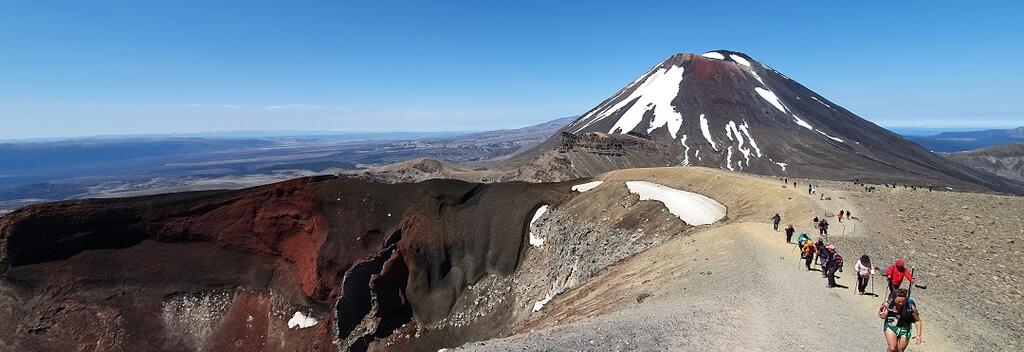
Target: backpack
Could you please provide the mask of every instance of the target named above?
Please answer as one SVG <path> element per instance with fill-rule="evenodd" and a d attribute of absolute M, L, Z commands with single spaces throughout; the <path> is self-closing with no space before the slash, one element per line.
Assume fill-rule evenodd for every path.
<path fill-rule="evenodd" d="M 833 256 L 832 261 L 832 265 L 836 268 L 842 268 L 844 264 L 842 256 L 837 253 L 836 252 Z"/>
<path fill-rule="evenodd" d="M 806 243 L 811 241 L 805 241 L 805 245 L 802 248 L 803 257 L 806 258 L 815 253 L 817 248 L 816 247 L 813 243 Z"/>

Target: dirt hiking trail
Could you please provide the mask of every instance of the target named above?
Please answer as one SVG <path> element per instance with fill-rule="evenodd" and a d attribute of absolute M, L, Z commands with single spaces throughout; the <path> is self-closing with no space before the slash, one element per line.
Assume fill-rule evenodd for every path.
<path fill-rule="evenodd" d="M 846 288 L 828 288 L 819 271 L 806 271 L 794 245 L 785 243 L 784 231 L 773 231 L 767 220 L 763 222 L 743 222 L 714 226 L 689 236 L 681 236 L 614 265 L 597 277 L 555 298 L 538 314 L 525 323 L 519 334 L 507 338 L 468 344 L 459 349 L 470 351 L 679 351 L 683 350 L 774 351 L 826 350 L 831 351 L 884 351 L 885 346 L 880 319 L 876 315 L 881 297 L 856 295 L 854 265 L 860 254 L 840 251 L 847 265 L 836 281 Z M 922 300 L 919 304 L 924 325 L 924 345 L 910 345 L 907 351 L 949 351 L 970 349 L 953 345 L 935 325 L 929 325 L 929 302 Z M 797 230 L 810 233 L 809 222 L 814 215 L 783 214 L 784 219 L 808 218 Z M 886 294 L 884 280 L 876 277 L 873 290 L 880 295 Z M 819 216 L 827 211 L 819 208 Z"/>

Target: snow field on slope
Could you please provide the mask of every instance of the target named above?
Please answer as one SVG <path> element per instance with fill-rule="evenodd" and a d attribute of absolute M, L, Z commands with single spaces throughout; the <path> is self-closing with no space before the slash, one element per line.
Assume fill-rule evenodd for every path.
<path fill-rule="evenodd" d="M 711 136 L 708 124 L 708 121 L 703 113 L 699 117 L 700 126 L 703 136 L 707 142 L 711 145 L 716 152 L 718 149 L 716 145 Z"/>
<path fill-rule="evenodd" d="M 577 192 L 581 193 L 586 192 L 592 189 L 597 187 L 603 183 L 603 181 L 592 181 L 594 182 L 590 182 L 572 186 L 571 190 Z"/>
<path fill-rule="evenodd" d="M 663 203 L 669 212 L 678 217 L 687 224 L 694 226 L 711 224 L 726 216 L 726 207 L 713 199 L 700 194 L 680 190 L 651 182 L 641 181 L 627 181 L 626 185 L 630 192 L 639 195 L 640 200 L 654 200 Z"/>
<path fill-rule="evenodd" d="M 666 126 L 674 139 L 682 123 L 682 116 L 670 103 L 678 94 L 684 68 L 679 66 L 673 66 L 668 69 L 660 68 L 646 79 L 626 98 L 599 114 L 596 120 L 605 118 L 625 108 L 627 104 L 633 103 L 626 111 L 621 114 L 615 125 L 611 127 L 608 133 L 627 133 L 633 130 L 642 120 L 647 111 L 654 109 L 654 117 L 649 128 L 648 133 L 659 127 Z"/>
<path fill-rule="evenodd" d="M 529 241 L 530 245 L 540 248 L 544 246 L 544 239 L 540 237 L 535 235 L 532 231 L 532 226 L 541 216 L 545 214 L 548 209 L 548 205 L 542 205 L 535 211 L 530 223 Z"/>
<path fill-rule="evenodd" d="M 730 54 L 730 58 L 734 61 L 744 66 L 750 67 L 751 65 L 749 61 L 742 57 L 734 54 Z"/>
<path fill-rule="evenodd" d="M 794 120 L 797 124 L 806 128 L 813 131 L 813 127 L 808 123 L 795 115 L 791 116 L 796 120 Z"/>
<path fill-rule="evenodd" d="M 755 92 L 763 99 L 771 104 L 783 113 L 787 113 L 785 109 L 781 102 L 775 94 L 775 93 L 769 90 L 759 87 L 755 87 Z"/>

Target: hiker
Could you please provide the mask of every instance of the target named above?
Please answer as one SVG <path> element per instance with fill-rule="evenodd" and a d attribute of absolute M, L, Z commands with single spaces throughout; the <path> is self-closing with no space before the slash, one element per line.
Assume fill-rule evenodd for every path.
<path fill-rule="evenodd" d="M 795 232 L 795 230 L 792 224 L 788 224 L 785 230 L 786 236 L 786 244 L 791 243 L 791 241 L 792 237 Z"/>
<path fill-rule="evenodd" d="M 897 289 L 899 289 L 904 279 L 908 280 L 912 286 L 914 280 L 910 271 L 906 269 L 904 260 L 898 259 L 895 263 L 886 270 L 885 275 L 888 279 L 888 287 L 890 295 Z"/>
<path fill-rule="evenodd" d="M 923 343 L 922 332 L 923 328 L 916 303 L 908 297 L 910 293 L 905 289 L 898 289 L 895 293 L 893 298 L 882 304 L 879 309 L 878 316 L 885 321 L 883 330 L 887 345 L 887 351 L 892 352 L 901 352 L 905 351 L 912 337 L 911 326 L 916 326 L 916 340 L 915 344 L 919 345 Z"/>
<path fill-rule="evenodd" d="M 797 246 L 802 249 L 805 242 L 811 241 L 811 239 L 806 233 L 802 232 L 797 238 Z"/>
<path fill-rule="evenodd" d="M 771 218 L 772 222 L 774 231 L 778 231 L 779 224 L 781 221 L 781 216 L 777 213 Z"/>
<path fill-rule="evenodd" d="M 817 248 L 816 244 L 808 238 L 803 242 L 801 249 L 802 260 L 804 260 L 806 269 L 811 272 L 811 266 L 812 262 L 816 256 Z"/>
<path fill-rule="evenodd" d="M 840 210 L 837 215 L 838 221 L 839 222 L 841 223 L 844 215 L 845 210 Z"/>
<path fill-rule="evenodd" d="M 827 235 L 828 233 L 828 229 L 829 225 L 826 219 L 822 218 L 819 223 L 819 235 Z"/>
<path fill-rule="evenodd" d="M 823 277 L 825 277 L 825 267 L 827 258 L 826 257 L 828 254 L 825 247 L 826 246 L 820 237 L 815 243 L 816 247 L 817 257 L 817 264 L 822 268 L 821 272 Z"/>
<path fill-rule="evenodd" d="M 852 218 L 851 214 L 849 210 L 847 210 L 845 211 L 846 217 L 847 219 L 852 220 Z"/>
<path fill-rule="evenodd" d="M 858 278 L 857 283 L 857 290 L 859 295 L 864 295 L 872 273 L 872 269 L 870 259 L 866 254 L 861 256 L 855 266 L 855 270 L 857 274 Z"/>
<path fill-rule="evenodd" d="M 815 216 L 812 221 L 812 224 L 816 229 L 819 223 L 819 218 L 816 216 Z"/>
<path fill-rule="evenodd" d="M 808 186 L 808 194 L 812 194 L 812 187 L 809 183 Z"/>
<path fill-rule="evenodd" d="M 838 286 L 835 280 L 835 275 L 837 271 L 842 273 L 843 267 L 843 258 L 837 251 L 835 245 L 830 244 L 825 247 L 829 254 L 825 268 L 826 268 L 826 276 L 828 280 L 827 288 L 833 288 Z"/>

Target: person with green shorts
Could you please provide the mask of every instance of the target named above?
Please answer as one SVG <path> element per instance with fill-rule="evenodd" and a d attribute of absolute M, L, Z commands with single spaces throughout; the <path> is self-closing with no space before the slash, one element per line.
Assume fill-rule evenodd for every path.
<path fill-rule="evenodd" d="M 893 298 L 880 306 L 878 314 L 879 318 L 884 319 L 884 333 L 887 345 L 887 351 L 892 352 L 900 352 L 905 351 L 912 337 L 912 326 L 916 326 L 916 330 L 915 343 L 919 345 L 923 343 L 922 334 L 923 327 L 918 310 L 914 301 L 909 299 L 907 290 L 901 288 L 896 290 Z"/>

